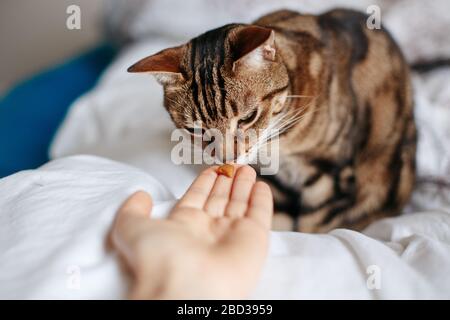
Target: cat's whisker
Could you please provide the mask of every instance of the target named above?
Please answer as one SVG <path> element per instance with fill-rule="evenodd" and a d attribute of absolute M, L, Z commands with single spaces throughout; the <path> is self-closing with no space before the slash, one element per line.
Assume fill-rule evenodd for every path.
<path fill-rule="evenodd" d="M 314 96 L 306 95 L 288 95 L 285 97 L 290 98 L 314 98 Z"/>
<path fill-rule="evenodd" d="M 309 105 L 312 104 L 317 97 L 312 96 L 300 95 L 290 95 L 289 98 L 314 98 L 306 104 L 302 106 L 292 109 L 292 108 L 286 111 L 281 113 L 275 117 L 273 119 L 266 129 L 259 135 L 254 143 L 253 143 L 251 148 L 252 152 L 257 152 L 257 150 L 267 145 L 272 142 L 272 140 L 291 128 L 304 118 L 309 115 L 320 110 L 322 108 L 316 108 L 312 111 L 308 110 Z M 193 155 L 203 155 L 203 149 L 199 146 L 195 146 L 192 151 Z M 172 103 L 181 106 L 181 103 L 170 98 L 166 98 Z M 226 90 L 223 88 L 218 88 L 221 90 Z"/>
<path fill-rule="evenodd" d="M 254 145 L 254 147 L 259 148 L 267 144 L 271 140 L 275 137 L 279 135 L 287 130 L 292 127 L 302 119 L 307 116 L 313 113 L 320 111 L 323 108 L 319 107 L 311 111 L 304 112 L 304 111 L 308 105 L 306 105 L 305 108 L 287 111 L 278 118 L 272 123 L 268 127 L 264 132 L 270 132 L 270 134 L 265 133 L 260 137 Z"/>
<path fill-rule="evenodd" d="M 272 142 L 272 140 L 284 132 L 292 127 L 296 124 L 302 119 L 309 115 L 319 111 L 323 108 L 322 107 L 318 107 L 312 111 L 308 111 L 308 106 L 314 102 L 313 100 L 300 108 L 294 109 L 289 110 L 276 117 L 269 125 L 258 138 L 251 148 L 252 152 L 257 152 L 257 150 L 262 148 Z"/>

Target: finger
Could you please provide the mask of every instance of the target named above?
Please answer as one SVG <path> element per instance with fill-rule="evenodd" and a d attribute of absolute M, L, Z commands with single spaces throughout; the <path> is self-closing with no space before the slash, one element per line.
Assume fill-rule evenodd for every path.
<path fill-rule="evenodd" d="M 233 218 L 242 217 L 247 210 L 251 191 L 255 183 L 256 177 L 256 173 L 254 169 L 249 166 L 243 166 L 237 170 L 236 176 L 233 182 L 230 199 L 225 211 L 225 215 Z"/>
<path fill-rule="evenodd" d="M 217 171 L 217 166 L 213 166 L 205 170 L 196 178 L 182 198 L 178 201 L 177 207 L 187 207 L 199 209 L 203 209 L 203 208 L 216 180 L 217 176 L 216 169 Z"/>
<path fill-rule="evenodd" d="M 250 196 L 248 209 L 245 215 L 248 219 L 235 219 L 229 233 L 222 238 L 222 243 L 221 250 L 216 250 L 218 256 L 222 256 L 225 261 L 232 261 L 236 268 L 246 269 L 249 275 L 254 275 L 260 267 L 267 253 L 268 243 L 268 239 L 273 211 L 273 200 L 270 188 L 266 183 L 259 181 L 253 185 Z"/>
<path fill-rule="evenodd" d="M 150 195 L 143 191 L 139 191 L 134 193 L 122 204 L 117 213 L 116 218 L 113 229 L 113 233 L 117 233 L 121 237 L 125 235 L 129 232 L 128 224 L 132 221 L 136 221 L 136 218 L 141 219 L 147 219 L 150 215 L 153 203 Z"/>
<path fill-rule="evenodd" d="M 138 191 L 131 195 L 122 205 L 118 210 L 112 230 L 111 236 L 112 243 L 125 257 L 129 257 L 129 247 L 134 235 L 136 234 L 136 227 L 143 226 L 142 221 L 146 221 L 149 217 L 153 205 L 151 197 L 149 194 L 143 191 Z"/>
<path fill-rule="evenodd" d="M 269 229 L 271 225 L 271 221 L 273 213 L 273 198 L 270 187 L 264 182 L 259 181 L 255 183 L 251 192 L 250 199 L 249 207 L 246 214 L 249 218 L 258 223 L 265 228 Z"/>
<path fill-rule="evenodd" d="M 129 196 L 121 206 L 118 211 L 119 217 L 123 216 L 124 217 L 132 216 L 139 217 L 143 217 L 148 218 L 153 204 L 151 196 L 147 192 L 143 191 L 138 191 Z"/>
<path fill-rule="evenodd" d="M 205 204 L 204 209 L 210 216 L 216 217 L 220 217 L 224 215 L 224 212 L 229 200 L 231 189 L 233 182 L 233 178 L 230 178 L 224 175 L 218 175 L 215 182 L 211 192 L 208 197 Z"/>

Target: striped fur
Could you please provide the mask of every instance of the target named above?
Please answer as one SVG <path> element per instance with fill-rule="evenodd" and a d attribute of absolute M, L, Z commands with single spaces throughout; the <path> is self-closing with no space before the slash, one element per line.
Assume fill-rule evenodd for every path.
<path fill-rule="evenodd" d="M 201 121 L 205 127 L 232 131 L 239 127 L 261 129 L 267 128 L 279 114 L 296 115 L 296 121 L 280 136 L 281 156 L 281 170 L 275 177 L 263 177 L 271 182 L 275 197 L 277 211 L 286 213 L 296 219 L 295 230 L 307 232 L 325 232 L 338 226 L 360 230 L 376 219 L 398 214 L 408 199 L 414 185 L 415 173 L 416 132 L 413 114 L 413 103 L 409 69 L 398 47 L 386 30 L 367 30 L 365 15 L 354 11 L 338 9 L 316 16 L 286 10 L 274 12 L 259 19 L 251 25 L 231 24 L 205 33 L 182 46 L 168 49 L 142 60 L 129 69 L 135 72 L 151 72 L 157 74 L 164 87 L 165 105 L 177 127 L 191 128 L 194 121 Z"/>

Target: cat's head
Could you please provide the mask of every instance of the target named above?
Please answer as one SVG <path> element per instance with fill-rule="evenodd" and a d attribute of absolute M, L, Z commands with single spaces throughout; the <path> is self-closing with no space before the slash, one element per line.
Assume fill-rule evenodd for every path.
<path fill-rule="evenodd" d="M 240 144 L 236 143 L 243 132 L 253 129 L 259 132 L 268 128 L 276 115 L 282 110 L 288 93 L 289 85 L 288 73 L 277 51 L 274 31 L 260 26 L 231 24 L 205 33 L 180 46 L 166 49 L 139 61 L 129 68 L 129 72 L 152 73 L 164 87 L 164 104 L 177 128 L 184 128 L 194 135 L 194 124 L 200 124 L 204 130 L 216 129 L 224 134 L 229 133 L 217 150 L 216 157 L 223 161 L 232 160 L 239 154 L 247 153 L 252 147 L 250 140 Z"/>

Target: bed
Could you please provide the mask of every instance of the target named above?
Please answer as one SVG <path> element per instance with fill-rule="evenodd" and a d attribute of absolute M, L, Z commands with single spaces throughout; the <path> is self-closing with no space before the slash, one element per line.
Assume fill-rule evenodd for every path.
<path fill-rule="evenodd" d="M 153 12 L 162 12 L 173 1 L 147 1 L 132 25 L 123 25 L 118 11 L 114 25 L 134 40 L 105 72 L 95 88 L 74 102 L 52 145 L 51 154 L 52 161 L 36 170 L 23 171 L 0 180 L 0 298 L 51 299 L 120 299 L 125 297 L 128 279 L 119 266 L 116 254 L 108 248 L 106 238 L 117 208 L 126 197 L 136 190 L 147 190 L 155 200 L 155 217 L 163 218 L 194 178 L 200 167 L 174 165 L 169 159 L 171 150 L 170 135 L 173 126 L 162 104 L 162 88 L 148 75 L 130 75 L 124 71 L 134 61 L 209 28 L 214 23 L 222 24 L 232 19 L 246 21 L 271 8 L 267 1 L 249 16 L 235 8 L 223 11 L 217 19 L 206 19 L 202 25 L 180 20 L 163 32 L 153 32 L 159 20 Z M 261 279 L 251 298 L 260 299 L 411 299 L 450 299 L 450 135 L 450 68 L 443 68 L 436 71 L 414 75 L 416 113 L 419 136 L 417 160 L 418 180 L 411 200 L 401 216 L 377 221 L 362 232 L 340 229 L 321 235 L 286 232 L 271 232 L 269 255 Z M 384 22 L 392 31 L 411 62 L 450 52 L 441 42 L 450 23 L 443 15 L 444 0 L 425 5 L 419 1 L 411 1 L 406 13 L 401 0 L 388 5 L 381 1 L 387 13 Z M 321 12 L 325 7 L 306 1 L 299 8 L 295 1 L 281 1 L 291 8 Z M 417 16 L 416 25 L 407 28 L 402 24 L 408 14 Z M 366 8 L 366 2 L 338 1 L 336 3 L 351 3 L 360 8 Z M 418 38 L 426 29 L 433 37 Z M 427 12 L 427 19 L 421 19 L 419 12 Z M 182 29 L 177 23 L 190 26 Z M 193 9 L 201 1 L 194 1 Z"/>

